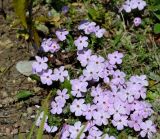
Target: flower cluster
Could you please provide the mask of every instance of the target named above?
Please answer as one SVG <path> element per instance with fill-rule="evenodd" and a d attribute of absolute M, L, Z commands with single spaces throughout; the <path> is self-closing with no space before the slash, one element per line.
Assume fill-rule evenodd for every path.
<path fill-rule="evenodd" d="M 128 13 L 129 13 L 133 10 L 137 9 L 141 11 L 142 10 L 145 8 L 146 4 L 147 3 L 143 0 L 126 0 L 122 6 L 119 11 L 121 12 L 123 10 Z"/>
<path fill-rule="evenodd" d="M 55 101 L 52 101 L 51 106 L 52 110 L 51 108 L 51 113 L 54 114 L 61 114 L 62 113 L 62 109 L 65 105 L 67 99 L 69 99 L 69 95 L 67 93 L 67 89 L 63 89 L 61 92 L 61 90 L 57 90 L 57 95 L 59 95 L 55 97 Z"/>
<path fill-rule="evenodd" d="M 96 34 L 94 35 L 98 38 L 104 37 L 103 36 L 106 31 L 104 28 L 100 28 L 100 27 L 98 24 L 97 27 L 95 22 L 83 21 L 78 27 L 79 30 L 83 30 L 86 35 L 92 34 Z"/>
<path fill-rule="evenodd" d="M 53 81 L 57 81 L 64 82 L 67 77 L 70 83 L 71 87 L 67 88 L 67 87 L 62 90 L 57 89 L 57 95 L 51 103 L 51 107 L 50 111 L 52 115 L 60 117 L 66 116 L 64 111 L 67 106 L 69 106 L 69 115 L 73 117 L 73 119 L 79 119 L 79 121 L 75 122 L 74 125 L 68 124 L 67 122 L 62 124 L 62 127 L 54 126 L 50 127 L 47 123 L 47 117 L 46 120 L 44 130 L 52 132 L 56 132 L 58 128 L 61 129 L 61 139 L 75 139 L 81 131 L 80 139 L 95 139 L 93 138 L 100 139 L 102 138 L 107 139 L 114 139 L 117 137 L 110 136 L 103 131 L 103 127 L 106 127 L 108 125 L 112 126 L 119 131 L 123 130 L 126 127 L 132 128 L 136 132 L 138 132 L 141 137 L 146 137 L 151 138 L 156 131 L 155 126 L 152 121 L 148 119 L 152 114 L 153 112 L 151 105 L 145 101 L 148 83 L 146 75 L 135 75 L 126 80 L 126 74 L 118 68 L 122 61 L 124 55 L 120 52 L 116 51 L 109 54 L 105 57 L 95 54 L 89 49 L 87 49 L 88 43 L 88 36 L 81 36 L 73 42 L 77 48 L 77 59 L 82 67 L 82 73 L 79 77 L 69 80 L 68 71 L 64 70 L 64 67 L 56 68 L 54 70 L 50 69 L 46 64 L 48 60 L 47 57 L 36 57 L 36 61 L 33 65 L 33 71 L 40 76 L 41 80 L 43 84 L 51 85 Z M 84 31 L 87 35 L 92 33 L 96 34 L 95 29 L 98 28 L 94 22 L 87 22 L 80 25 L 79 29 Z M 66 40 L 65 35 L 69 33 L 66 30 L 63 35 L 60 33 L 56 34 L 60 41 Z M 41 122 L 41 116 L 37 119 L 37 123 Z M 91 100 L 90 102 L 87 102 L 87 96 L 89 96 Z M 43 48 L 44 46 L 43 41 L 42 46 Z M 67 119 L 69 117 L 66 115 Z M 64 118 L 64 123 L 66 120 Z M 59 36 L 62 35 L 62 38 Z M 100 37 L 96 35 L 98 38 Z"/>
<path fill-rule="evenodd" d="M 48 59 L 47 57 L 42 57 L 36 56 L 36 61 L 32 64 L 32 68 L 33 72 L 34 73 L 40 76 L 40 77 L 42 84 L 52 85 L 53 81 L 57 81 L 59 80 L 60 82 L 64 82 L 65 78 L 68 78 L 68 71 L 66 70 L 64 70 L 64 66 L 62 66 L 59 68 L 55 68 L 54 71 L 51 69 L 49 69 L 47 64 L 45 63 L 49 60 Z"/>

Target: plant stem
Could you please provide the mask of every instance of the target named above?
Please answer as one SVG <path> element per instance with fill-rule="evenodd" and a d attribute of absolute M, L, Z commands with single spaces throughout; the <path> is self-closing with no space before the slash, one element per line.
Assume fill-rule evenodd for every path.
<path fill-rule="evenodd" d="M 33 4 L 33 0 L 29 0 L 29 4 L 28 9 L 29 13 L 28 24 L 29 36 L 29 40 L 31 43 L 31 44 L 35 50 L 36 51 L 37 51 L 37 47 L 35 43 L 34 44 L 33 35 L 33 18 L 32 14 Z M 29 51 L 29 48 L 28 49 Z"/>

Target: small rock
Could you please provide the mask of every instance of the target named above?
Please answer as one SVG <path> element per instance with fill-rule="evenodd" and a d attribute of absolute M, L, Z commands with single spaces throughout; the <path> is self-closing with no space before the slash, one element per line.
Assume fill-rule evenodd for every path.
<path fill-rule="evenodd" d="M 2 91 L 2 97 L 4 98 L 8 97 L 8 95 L 6 91 Z"/>
<path fill-rule="evenodd" d="M 7 116 L 10 114 L 8 112 L 3 112 L 5 113 L 2 115 Z"/>
<path fill-rule="evenodd" d="M 23 116 L 26 117 L 27 115 L 27 113 L 23 113 Z"/>
<path fill-rule="evenodd" d="M 36 94 L 38 92 L 42 89 L 39 87 L 34 87 L 33 89 Z"/>
<path fill-rule="evenodd" d="M 30 106 L 28 109 L 27 107 L 27 110 L 28 114 L 32 114 L 33 110 Z"/>
<path fill-rule="evenodd" d="M 6 128 L 6 134 L 9 135 L 10 135 L 10 131 L 11 133 L 10 128 Z"/>
<path fill-rule="evenodd" d="M 0 108 L 4 107 L 2 106 L 4 105 L 0 104 Z"/>
<path fill-rule="evenodd" d="M 34 119 L 36 116 L 34 115 L 29 116 Z"/>
<path fill-rule="evenodd" d="M 32 65 L 34 61 L 19 61 L 16 65 L 16 67 L 17 71 L 18 71 L 22 74 L 26 76 L 30 76 L 32 73 Z"/>
<path fill-rule="evenodd" d="M 18 129 L 13 129 L 11 133 L 12 134 L 14 135 L 18 133 Z"/>
<path fill-rule="evenodd" d="M 14 126 L 16 128 L 20 126 L 16 123 Z"/>

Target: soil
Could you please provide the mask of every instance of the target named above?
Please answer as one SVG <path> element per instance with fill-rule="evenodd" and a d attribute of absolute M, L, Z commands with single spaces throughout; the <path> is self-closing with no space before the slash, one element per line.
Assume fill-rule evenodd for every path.
<path fill-rule="evenodd" d="M 12 6 L 12 0 L 5 0 L 4 2 L 3 9 L 7 16 L 7 19 L 5 19 L 2 13 L 2 9 L 1 8 L 0 19 L 0 138 L 3 139 L 18 139 L 19 137 L 18 138 L 19 132 L 25 139 L 30 130 L 32 125 L 35 120 L 36 112 L 37 108 L 34 106 L 40 104 L 40 100 L 42 100 L 46 94 L 46 93 L 43 89 L 38 87 L 36 83 L 32 81 L 27 77 L 19 73 L 16 69 L 16 63 L 19 61 L 24 60 L 28 60 L 31 58 L 33 49 L 31 48 L 30 47 L 28 51 L 28 43 L 22 40 L 18 40 L 16 36 L 17 31 L 17 27 L 16 29 L 10 27 L 15 17 L 14 12 Z M 17 101 L 16 96 L 17 92 L 21 90 L 26 90 L 31 91 L 34 95 L 28 99 L 24 101 Z M 43 139 L 47 139 L 52 138 L 47 135 L 44 135 Z M 0 1 L 0 7 L 1 5 L 1 1 Z M 32 137 L 35 138 L 37 137 Z"/>

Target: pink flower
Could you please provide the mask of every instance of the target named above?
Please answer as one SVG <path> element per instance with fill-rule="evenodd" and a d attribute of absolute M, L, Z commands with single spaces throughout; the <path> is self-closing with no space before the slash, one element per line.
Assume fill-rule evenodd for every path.
<path fill-rule="evenodd" d="M 135 131 L 140 131 L 141 127 L 140 126 L 142 122 L 142 119 L 140 117 L 136 116 L 135 117 L 132 113 L 131 118 L 132 119 L 128 121 L 128 124 L 130 128 L 134 128 Z"/>
<path fill-rule="evenodd" d="M 64 82 L 64 79 L 68 77 L 68 71 L 66 70 L 64 70 L 64 66 L 61 66 L 59 69 L 55 68 L 54 71 L 54 80 L 58 81 L 59 80 L 61 81 L 59 82 Z"/>
<path fill-rule="evenodd" d="M 33 62 L 32 66 L 33 72 L 38 73 L 42 72 L 43 70 L 47 70 L 48 66 L 46 62 L 48 61 L 48 58 L 46 57 L 42 57 L 36 56 L 36 60 L 37 61 Z"/>
<path fill-rule="evenodd" d="M 63 89 L 61 92 L 61 90 L 57 90 L 57 95 L 63 98 L 64 99 L 69 99 L 69 95 L 67 93 L 68 90 L 67 89 Z"/>
<path fill-rule="evenodd" d="M 95 55 L 92 55 L 91 57 L 90 64 L 93 64 L 97 66 L 97 68 L 100 67 L 104 67 L 105 66 L 104 63 L 105 59 L 103 57 Z"/>
<path fill-rule="evenodd" d="M 113 118 L 116 119 L 118 116 L 119 118 L 121 114 L 122 115 L 126 114 L 126 111 L 123 105 L 124 105 L 120 100 L 118 101 L 117 99 L 116 103 L 115 101 L 112 108 L 111 106 L 109 111 L 112 116 L 113 114 Z"/>
<path fill-rule="evenodd" d="M 139 11 L 143 10 L 146 5 L 146 2 L 142 0 L 126 0 L 124 4 L 122 6 L 119 11 L 120 12 L 123 10 L 128 13 L 129 13 L 133 10 L 137 8 L 139 9 L 137 10 L 141 10 Z"/>
<path fill-rule="evenodd" d="M 58 130 L 57 126 L 49 126 L 46 122 L 44 125 L 44 130 L 45 130 L 49 133 L 53 133 L 57 131 Z"/>
<path fill-rule="evenodd" d="M 143 86 L 148 86 L 148 83 L 146 75 L 142 75 L 140 76 L 136 75 L 134 76 L 130 76 L 132 77 L 128 80 L 132 83 L 135 84 L 139 84 Z"/>
<path fill-rule="evenodd" d="M 123 127 L 128 125 L 128 121 L 127 118 L 129 117 L 125 116 L 119 116 L 113 119 L 115 120 L 112 120 L 112 124 L 116 127 L 117 127 L 117 130 L 122 130 L 125 128 Z"/>
<path fill-rule="evenodd" d="M 99 77 L 97 73 L 98 73 L 98 69 L 96 65 L 94 64 L 90 64 L 86 67 L 87 68 L 83 70 L 83 74 L 87 79 L 88 80 L 92 80 L 92 79 L 96 81 L 100 80 L 99 79 Z"/>
<path fill-rule="evenodd" d="M 56 31 L 56 35 L 59 40 L 62 41 L 66 40 L 66 34 L 67 36 L 69 32 L 65 30 L 58 30 L 60 31 Z"/>
<path fill-rule="evenodd" d="M 94 126 L 90 128 L 88 137 L 86 138 L 89 139 L 101 139 L 102 137 L 101 136 L 103 132 L 99 130 L 96 126 Z"/>
<path fill-rule="evenodd" d="M 135 17 L 133 22 L 136 27 L 140 25 L 142 22 L 141 18 L 140 17 L 136 17 L 136 19 Z"/>
<path fill-rule="evenodd" d="M 103 94 L 102 88 L 98 85 L 95 89 L 95 87 L 92 87 L 91 92 L 91 96 L 94 97 L 93 101 L 95 104 L 100 100 L 102 99 L 104 95 Z"/>
<path fill-rule="evenodd" d="M 132 9 L 132 7 L 130 1 L 131 0 L 127 0 L 127 2 L 126 0 L 123 6 L 122 5 L 122 9 L 123 9 L 128 13 L 130 13 Z"/>
<path fill-rule="evenodd" d="M 130 88 L 128 88 L 121 90 L 121 91 L 119 95 L 120 99 L 123 101 L 127 101 L 128 103 L 132 103 L 134 100 L 134 94 L 133 94 L 131 90 L 130 92 Z"/>
<path fill-rule="evenodd" d="M 43 119 L 44 114 L 43 110 L 38 116 L 38 117 L 35 124 L 36 126 L 40 126 L 41 124 L 42 119 Z M 48 118 L 47 114 L 45 118 L 45 124 L 47 122 Z"/>
<path fill-rule="evenodd" d="M 52 71 L 50 68 L 49 70 L 42 72 L 42 75 L 41 73 L 40 77 L 42 84 L 52 85 L 52 80 L 53 82 L 55 77 L 52 73 Z"/>
<path fill-rule="evenodd" d="M 95 30 L 95 34 L 97 38 L 99 38 L 103 37 L 103 36 L 106 31 L 104 28 L 99 29 L 101 28 L 98 26 L 96 26 Z"/>
<path fill-rule="evenodd" d="M 57 105 L 59 104 L 54 101 L 51 102 L 51 108 L 53 109 L 50 110 L 52 114 L 61 114 L 62 112 L 62 107 L 59 105 Z"/>
<path fill-rule="evenodd" d="M 94 114 L 95 111 L 96 113 L 96 107 L 97 109 L 96 105 L 86 104 L 86 109 L 83 114 L 84 117 L 85 115 L 86 120 L 91 120 Z"/>
<path fill-rule="evenodd" d="M 49 52 L 53 53 L 58 51 L 60 48 L 59 44 L 55 41 L 50 38 L 48 39 L 44 39 L 41 46 L 43 48 L 44 52 Z"/>
<path fill-rule="evenodd" d="M 118 70 L 114 71 L 113 75 L 113 79 L 111 81 L 114 85 L 123 84 L 124 84 L 125 80 L 125 75 L 126 77 L 125 73 L 120 71 L 121 70 Z"/>
<path fill-rule="evenodd" d="M 69 126 L 70 138 L 72 139 L 76 139 L 78 135 L 81 131 L 82 130 L 84 125 L 82 125 L 80 121 L 77 122 L 73 125 L 75 126 Z M 85 135 L 84 131 L 83 131 L 80 137 L 80 139 L 84 139 Z"/>
<path fill-rule="evenodd" d="M 104 139 L 117 139 L 113 136 L 110 136 L 107 134 L 105 134 L 101 137 Z"/>
<path fill-rule="evenodd" d="M 80 25 L 78 27 L 79 30 L 85 30 L 83 29 L 87 28 L 87 26 L 88 26 L 90 22 L 85 20 L 81 21 Z"/>
<path fill-rule="evenodd" d="M 142 0 L 136 0 L 137 2 L 137 6 L 139 10 L 143 10 L 146 5 L 146 2 Z"/>
<path fill-rule="evenodd" d="M 73 96 L 80 97 L 84 96 L 85 95 L 81 93 L 87 92 L 87 88 L 88 84 L 87 82 L 76 79 L 73 80 L 71 80 L 72 90 L 71 92 Z"/>
<path fill-rule="evenodd" d="M 78 50 L 83 50 L 83 48 L 88 46 L 88 41 L 87 43 L 88 37 L 84 36 L 80 36 L 77 40 L 74 41 L 74 43 Z"/>
<path fill-rule="evenodd" d="M 141 123 L 140 128 L 141 126 L 142 131 L 140 133 L 141 137 L 145 137 L 147 135 L 148 138 L 151 139 L 154 133 L 156 133 L 156 131 L 155 124 L 154 126 L 151 120 L 147 120 L 147 121 Z"/>
<path fill-rule="evenodd" d="M 99 111 L 94 112 L 93 119 L 94 119 L 94 123 L 99 126 L 103 125 L 107 125 L 108 124 L 108 120 L 110 117 L 110 115 L 106 112 L 102 110 L 97 110 Z"/>
<path fill-rule="evenodd" d="M 86 111 L 86 107 L 87 108 L 85 103 L 84 105 L 84 99 L 81 99 L 77 100 L 79 99 L 74 99 L 73 103 L 70 105 L 70 110 L 73 114 L 74 113 L 74 111 L 76 116 L 80 116 L 83 115 L 84 111 Z"/>
<path fill-rule="evenodd" d="M 88 65 L 91 60 L 92 51 L 90 49 L 86 51 L 83 51 L 83 53 L 78 53 L 77 61 L 78 59 L 80 62 L 82 67 L 84 67 Z"/>
<path fill-rule="evenodd" d="M 117 64 L 121 64 L 122 62 L 123 54 L 118 52 L 118 51 L 113 52 L 115 53 L 109 54 L 108 55 L 109 63 L 113 65 Z"/>
<path fill-rule="evenodd" d="M 85 34 L 87 34 L 87 35 L 92 33 L 95 32 L 95 28 L 96 24 L 95 22 L 90 22 L 84 29 Z"/>

